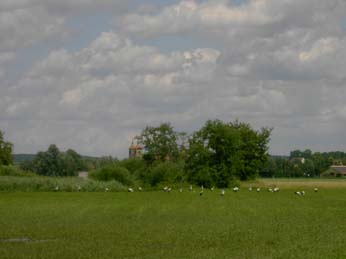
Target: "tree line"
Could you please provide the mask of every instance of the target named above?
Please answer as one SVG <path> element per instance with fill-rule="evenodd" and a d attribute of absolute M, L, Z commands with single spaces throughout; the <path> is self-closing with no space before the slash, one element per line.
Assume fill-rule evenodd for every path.
<path fill-rule="evenodd" d="M 268 146 L 272 129 L 267 127 L 256 130 L 249 124 L 240 121 L 226 122 L 219 120 L 208 120 L 202 127 L 191 134 L 176 131 L 170 123 L 163 123 L 158 126 L 146 126 L 135 139 L 144 149 L 142 158 L 126 159 L 120 160 L 111 156 L 99 158 L 85 157 L 70 149 L 65 152 L 60 151 L 56 145 L 50 145 L 47 150 L 38 152 L 32 160 L 20 163 L 21 170 L 47 176 L 75 176 L 78 171 L 89 171 L 92 178 L 105 181 L 110 180 L 116 180 L 126 185 L 137 183 L 152 186 L 156 186 L 162 184 L 189 183 L 208 186 L 226 187 L 238 180 L 254 179 L 259 176 L 264 177 L 317 177 L 332 164 L 338 163 L 342 164 L 346 162 L 346 152 L 313 153 L 309 150 L 302 151 L 298 150 L 292 151 L 289 157 L 276 157 L 268 155 Z M 0 165 L 9 165 L 13 163 L 12 156 L 12 144 L 4 140 L 2 131 L 0 133 Z"/>
<path fill-rule="evenodd" d="M 346 153 L 341 151 L 325 152 L 313 152 L 309 149 L 304 150 L 297 150 L 291 151 L 289 157 L 276 157 L 274 156 L 270 157 L 261 171 L 259 176 L 266 177 L 321 177 L 324 172 L 332 165 L 346 165 Z"/>

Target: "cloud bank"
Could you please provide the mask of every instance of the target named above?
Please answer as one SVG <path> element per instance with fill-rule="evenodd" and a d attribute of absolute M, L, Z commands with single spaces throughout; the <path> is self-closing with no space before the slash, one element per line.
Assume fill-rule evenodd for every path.
<path fill-rule="evenodd" d="M 346 53 L 346 2 L 341 0 L 325 1 L 308 0 L 300 1 L 248 0 L 236 4 L 232 1 L 183 1 L 155 8 L 135 6 L 131 9 L 125 1 L 63 1 L 15 0 L 0 3 L 0 34 L 9 36 L 0 38 L 0 79 L 2 83 L 0 90 L 0 127 L 14 144 L 16 152 L 35 152 L 46 147 L 51 143 L 56 143 L 64 149 L 71 147 L 84 154 L 126 157 L 129 141 L 145 126 L 170 121 L 180 130 L 192 131 L 200 127 L 205 120 L 216 118 L 227 120 L 239 119 L 250 123 L 257 128 L 264 126 L 275 127 L 269 149 L 273 154 L 287 154 L 290 150 L 298 148 L 310 148 L 314 150 L 346 150 L 346 142 L 342 141 L 346 120 L 346 77 L 345 73 Z M 107 10 L 113 11 L 113 30 L 99 31 L 97 38 L 77 48 L 56 47 L 62 41 L 68 46 L 71 35 L 71 19 L 97 12 L 101 14 Z M 38 44 L 44 45 L 49 51 L 40 58 L 32 60 L 30 66 L 13 80 L 7 75 L 17 69 L 12 65 L 21 55 L 22 51 Z M 174 50 L 174 42 L 186 38 L 193 39 L 194 45 Z M 170 37 L 172 51 L 167 51 L 160 41 L 164 37 Z"/>

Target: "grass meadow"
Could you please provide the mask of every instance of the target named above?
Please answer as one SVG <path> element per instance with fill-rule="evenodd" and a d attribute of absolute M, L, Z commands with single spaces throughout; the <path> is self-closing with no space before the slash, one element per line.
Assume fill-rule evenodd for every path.
<path fill-rule="evenodd" d="M 293 194 L 297 186 L 283 188 L 279 193 L 271 193 L 263 190 L 259 192 L 250 192 L 243 186 L 237 194 L 228 189 L 222 198 L 219 190 L 205 190 L 203 196 L 199 196 L 199 190 L 192 192 L 185 191 L 181 193 L 174 189 L 170 194 L 158 191 L 129 193 L 123 192 L 0 192 L 0 258 L 346 258 L 346 188 L 339 187 L 329 188 L 321 188 L 317 193 L 313 193 L 313 187 L 305 186 L 306 196 L 300 196 Z M 267 182 L 259 184 L 272 184 Z"/>

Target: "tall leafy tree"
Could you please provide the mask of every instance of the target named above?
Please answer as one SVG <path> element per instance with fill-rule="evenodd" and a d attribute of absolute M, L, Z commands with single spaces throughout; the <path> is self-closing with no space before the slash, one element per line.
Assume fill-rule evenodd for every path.
<path fill-rule="evenodd" d="M 155 161 L 167 161 L 165 160 L 176 161 L 179 156 L 179 147 L 177 142 L 179 137 L 179 133 L 175 131 L 173 127 L 168 123 L 161 123 L 159 127 L 148 126 L 142 130 L 141 134 L 137 138 L 139 142 L 144 145 L 145 153 L 142 158 L 151 163 Z"/>
<path fill-rule="evenodd" d="M 268 158 L 268 145 L 272 129 L 267 128 L 263 128 L 259 131 L 253 130 L 249 123 L 244 123 L 237 121 L 228 124 L 231 128 L 235 129 L 239 132 L 241 140 L 241 145 L 239 151 L 241 158 L 241 167 L 237 171 L 237 175 L 240 179 L 244 180 L 249 178 L 253 178 L 259 174 L 259 170 L 263 167 Z"/>
<path fill-rule="evenodd" d="M 66 156 L 70 157 L 70 158 L 73 162 L 73 167 L 75 171 L 80 170 L 81 170 L 85 169 L 85 165 L 82 156 L 76 152 L 76 151 L 72 149 L 68 149 L 66 152 Z"/>
<path fill-rule="evenodd" d="M 76 175 L 77 171 L 82 169 L 84 165 L 82 158 L 76 151 L 70 149 L 66 152 L 61 152 L 56 145 L 53 144 L 49 146 L 48 151 L 42 152 L 38 152 L 32 164 L 32 170 L 36 172 L 41 175 L 52 176 L 71 176 Z"/>
<path fill-rule="evenodd" d="M 13 145 L 13 144 L 4 140 L 4 135 L 2 131 L 0 131 L 0 165 L 9 165 L 13 163 L 12 151 Z"/>
<path fill-rule="evenodd" d="M 240 158 L 240 154 L 236 151 L 240 149 L 241 141 L 240 134 L 236 130 L 219 120 L 212 121 L 207 121 L 205 125 L 198 131 L 193 134 L 189 142 L 188 157 L 186 163 L 186 168 L 189 176 L 189 180 L 198 184 L 202 184 L 207 186 L 214 183 L 219 187 L 227 187 L 235 174 L 237 168 L 239 168 Z"/>
<path fill-rule="evenodd" d="M 34 162 L 35 168 L 37 173 L 41 175 L 54 176 L 61 176 L 63 170 L 62 166 L 63 166 L 62 156 L 57 146 L 53 144 L 52 145 L 51 144 L 46 152 L 38 152 L 35 158 Z"/>
<path fill-rule="evenodd" d="M 225 123 L 219 120 L 209 120 L 201 129 L 193 134 L 189 142 L 189 148 L 186 163 L 186 168 L 190 180 L 199 184 L 209 185 L 213 183 L 220 187 L 227 187 L 233 178 L 247 179 L 255 176 L 267 160 L 268 143 L 271 129 L 264 128 L 260 131 L 255 131 L 247 124 L 238 122 L 230 123 Z"/>

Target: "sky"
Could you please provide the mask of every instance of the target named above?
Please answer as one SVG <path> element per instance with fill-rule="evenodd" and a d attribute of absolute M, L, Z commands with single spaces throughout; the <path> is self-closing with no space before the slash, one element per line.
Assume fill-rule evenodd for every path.
<path fill-rule="evenodd" d="M 50 144 L 57 144 L 62 151 L 71 148 L 84 155 L 126 157 L 131 140 L 147 126 L 156 126 L 164 122 L 170 122 L 176 130 L 190 133 L 201 128 L 207 119 L 235 120 L 250 123 L 255 130 L 264 127 L 274 128 L 268 148 L 270 153 L 276 155 L 287 155 L 291 150 L 308 148 L 315 152 L 319 151 L 346 150 L 346 0 L 338 0 L 172 0 L 163 1 L 126 0 L 0 0 L 0 128 L 5 134 L 5 139 L 14 144 L 14 153 L 34 153 L 47 149 Z"/>

